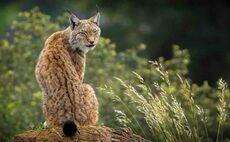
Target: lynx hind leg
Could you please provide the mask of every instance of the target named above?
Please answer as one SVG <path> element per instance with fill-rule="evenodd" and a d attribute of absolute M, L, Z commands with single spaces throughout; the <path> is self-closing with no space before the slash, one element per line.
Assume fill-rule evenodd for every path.
<path fill-rule="evenodd" d="M 53 115 L 52 117 L 52 113 L 51 115 L 49 111 L 51 111 L 47 108 L 46 104 L 43 104 L 43 112 L 45 119 L 44 126 L 47 128 L 51 128 L 57 126 L 57 121 Z"/>
<path fill-rule="evenodd" d="M 54 100 L 51 98 L 50 97 L 46 104 L 43 104 L 43 111 L 46 120 L 46 124 L 48 128 L 58 127 L 62 127 L 64 123 L 65 120 L 69 119 L 73 119 L 73 115 L 72 104 L 68 99 L 67 97 L 63 95 L 63 97 L 56 97 L 56 99 Z M 64 100 L 66 101 L 63 101 Z"/>
<path fill-rule="evenodd" d="M 43 104 L 43 112 L 45 119 L 44 127 L 45 126 L 47 128 L 51 128 L 59 126 L 58 120 L 56 116 L 56 119 L 54 113 L 50 112 L 53 111 L 45 104 Z"/>
<path fill-rule="evenodd" d="M 83 92 L 83 96 L 84 106 L 87 112 L 88 116 L 86 121 L 84 125 L 96 125 L 96 124 L 98 120 L 98 103 L 94 89 L 89 85 L 87 84 L 83 84 L 82 86 Z"/>

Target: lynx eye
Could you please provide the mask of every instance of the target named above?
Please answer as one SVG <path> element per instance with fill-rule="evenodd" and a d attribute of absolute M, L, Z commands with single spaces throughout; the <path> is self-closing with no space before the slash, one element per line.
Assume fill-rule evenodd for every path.
<path fill-rule="evenodd" d="M 99 31 L 95 30 L 92 32 L 96 34 L 96 33 Z"/>
<path fill-rule="evenodd" d="M 79 34 L 86 35 L 86 33 L 82 32 L 77 33 Z"/>

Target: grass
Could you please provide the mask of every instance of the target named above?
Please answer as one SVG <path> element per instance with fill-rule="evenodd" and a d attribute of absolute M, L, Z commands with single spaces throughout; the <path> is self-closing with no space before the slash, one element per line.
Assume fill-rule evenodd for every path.
<path fill-rule="evenodd" d="M 123 123 L 124 126 L 128 126 L 133 127 L 133 125 L 138 126 L 141 131 L 140 134 L 146 138 L 146 134 L 144 129 L 135 116 L 131 110 L 130 106 L 122 97 L 127 96 L 131 103 L 135 105 L 136 109 L 142 116 L 145 120 L 150 130 L 152 136 L 151 140 L 159 142 L 179 142 L 202 142 L 206 141 L 209 142 L 211 139 L 209 135 L 208 125 L 209 121 L 209 117 L 206 112 L 196 101 L 193 90 L 190 83 L 186 78 L 181 76 L 178 74 L 176 78 L 171 76 L 158 61 L 153 61 L 148 62 L 153 65 L 155 70 L 158 72 L 162 80 L 159 82 L 146 83 L 144 79 L 138 73 L 134 72 L 133 73 L 137 82 L 128 83 L 117 77 L 114 78 L 120 83 L 121 87 L 124 91 L 124 96 L 120 94 L 116 94 L 116 91 L 111 87 L 107 86 L 103 88 L 104 91 L 110 94 L 114 101 L 121 103 L 124 109 L 122 110 L 116 111 L 116 113 L 122 114 L 122 117 L 117 117 L 119 123 Z M 221 78 L 218 82 L 218 88 L 216 92 L 218 99 L 216 106 L 217 112 L 217 124 L 218 122 L 217 131 L 216 142 L 223 142 L 223 126 L 226 120 L 227 115 L 226 108 L 226 101 L 225 97 L 227 92 L 227 84 Z M 173 92 L 170 88 L 175 88 Z M 135 120 L 132 122 L 126 120 L 130 120 Z"/>

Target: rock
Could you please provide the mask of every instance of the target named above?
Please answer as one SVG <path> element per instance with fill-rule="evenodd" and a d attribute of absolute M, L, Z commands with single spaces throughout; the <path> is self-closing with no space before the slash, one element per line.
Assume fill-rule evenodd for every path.
<path fill-rule="evenodd" d="M 113 129 L 108 127 L 102 126 L 81 126 L 83 127 L 79 127 L 80 134 L 77 133 L 75 136 L 71 137 L 65 137 L 62 131 L 62 128 L 56 128 L 37 130 L 33 130 L 27 131 L 14 137 L 13 141 L 11 142 L 112 142 L 110 141 L 117 142 L 147 142 L 149 141 L 137 135 L 133 134 L 132 130 L 129 128 L 125 128 Z"/>

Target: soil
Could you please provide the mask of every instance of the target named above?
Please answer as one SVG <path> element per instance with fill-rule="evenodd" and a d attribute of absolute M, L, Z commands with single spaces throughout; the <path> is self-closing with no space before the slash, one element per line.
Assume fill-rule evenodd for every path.
<path fill-rule="evenodd" d="M 33 130 L 27 131 L 14 137 L 13 141 L 11 142 L 112 142 L 110 141 L 119 142 L 146 142 L 148 141 L 139 136 L 134 134 L 130 128 L 125 128 L 113 129 L 108 127 L 102 126 L 86 126 L 78 128 L 80 133 L 76 133 L 73 137 L 67 137 L 63 134 L 62 129 L 63 128 L 53 128 L 49 129 Z"/>

